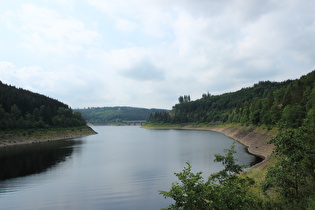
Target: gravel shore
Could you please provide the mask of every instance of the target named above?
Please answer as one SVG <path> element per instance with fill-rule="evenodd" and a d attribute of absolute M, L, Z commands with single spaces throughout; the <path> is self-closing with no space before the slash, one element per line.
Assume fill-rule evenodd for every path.
<path fill-rule="evenodd" d="M 271 139 L 275 137 L 277 132 L 273 130 L 262 129 L 261 127 L 253 126 L 249 126 L 233 125 L 225 124 L 209 126 L 197 125 L 189 125 L 191 124 L 183 125 L 175 125 L 169 124 L 171 125 L 161 125 L 157 126 L 153 125 L 146 126 L 146 125 L 142 126 L 143 128 L 156 129 L 179 129 L 202 130 L 206 130 L 218 132 L 223 134 L 233 139 L 238 141 L 248 147 L 248 150 L 250 153 L 266 159 L 270 156 L 273 150 L 274 145 L 268 143 Z"/>
<path fill-rule="evenodd" d="M 91 135 L 96 134 L 96 132 L 91 128 L 87 126 L 83 126 L 85 127 L 61 129 L 48 129 L 32 130 L 28 130 L 10 131 L 6 132 L 2 131 L 0 134 L 0 147 L 7 146 L 25 144 L 30 144 L 34 143 L 51 141 L 75 138 Z"/>

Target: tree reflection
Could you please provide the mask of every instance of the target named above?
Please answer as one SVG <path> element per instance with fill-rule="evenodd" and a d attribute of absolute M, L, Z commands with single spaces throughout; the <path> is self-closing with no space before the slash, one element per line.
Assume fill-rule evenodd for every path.
<path fill-rule="evenodd" d="M 42 172 L 56 165 L 61 162 L 65 161 L 74 151 L 75 145 L 82 144 L 82 141 L 75 140 L 64 140 L 62 141 L 54 141 L 42 143 L 38 143 L 30 145 L 23 145 L 11 146 L 0 148 L 0 180 L 4 180 L 12 178 L 24 176 Z"/>

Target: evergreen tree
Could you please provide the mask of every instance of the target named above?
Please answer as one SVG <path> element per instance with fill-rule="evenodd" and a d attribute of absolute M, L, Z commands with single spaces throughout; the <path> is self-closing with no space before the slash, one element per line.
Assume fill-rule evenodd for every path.
<path fill-rule="evenodd" d="M 60 102 L 56 100 L 42 95 L 18 88 L 0 83 L 0 130 L 15 129 L 41 128 L 57 126 L 60 127 L 68 127 L 85 125 L 86 123 L 84 119 L 79 115 L 74 113 L 67 105 Z M 63 116 L 62 121 L 57 121 L 60 123 L 53 122 L 53 118 L 55 118 L 59 115 Z"/>

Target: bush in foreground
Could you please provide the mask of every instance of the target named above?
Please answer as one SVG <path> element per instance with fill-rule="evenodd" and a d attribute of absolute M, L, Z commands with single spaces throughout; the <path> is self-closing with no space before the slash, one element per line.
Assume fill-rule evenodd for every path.
<path fill-rule="evenodd" d="M 202 172 L 195 173 L 191 172 L 191 166 L 188 162 L 186 166 L 181 173 L 175 173 L 181 183 L 176 182 L 172 184 L 170 191 L 159 191 L 162 196 L 172 198 L 175 202 L 175 204 L 170 205 L 168 209 L 187 209 L 191 210 L 214 209 L 257 209 L 262 208 L 262 202 L 260 198 L 252 193 L 251 193 L 250 188 L 256 183 L 250 178 L 237 176 L 246 166 L 236 164 L 236 160 L 232 154 L 236 153 L 234 143 L 230 149 L 225 150 L 225 156 L 219 155 L 215 155 L 215 161 L 220 162 L 226 167 L 217 173 L 212 174 L 206 181 L 201 177 Z"/>

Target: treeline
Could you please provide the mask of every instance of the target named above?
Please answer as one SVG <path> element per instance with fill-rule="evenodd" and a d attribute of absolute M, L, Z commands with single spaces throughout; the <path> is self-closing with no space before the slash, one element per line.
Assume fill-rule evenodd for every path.
<path fill-rule="evenodd" d="M 235 92 L 214 96 L 209 93 L 203 95 L 201 99 L 194 101 L 184 101 L 182 96 L 170 112 L 152 114 L 148 118 L 148 123 L 240 123 L 244 125 L 255 125 L 270 128 L 277 127 L 280 133 L 269 142 L 274 144 L 274 150 L 266 169 L 258 172 L 265 174 L 262 180 L 256 182 L 245 175 L 241 176 L 228 175 L 218 186 L 215 178 L 236 167 L 233 163 L 230 154 L 220 160 L 227 164 L 225 169 L 217 174 L 211 175 L 207 181 L 201 180 L 200 171 L 196 174 L 192 173 L 189 166 L 180 173 L 176 174 L 182 184 L 174 183 L 170 191 L 160 191 L 163 196 L 175 199 L 175 204 L 171 206 L 180 209 L 299 209 L 315 209 L 315 134 L 315 70 L 308 74 L 298 79 L 281 82 L 272 82 L 268 81 L 260 82 L 249 88 L 244 88 Z"/>
<path fill-rule="evenodd" d="M 315 99 L 315 73 L 314 71 L 298 79 L 294 80 L 289 80 L 282 82 L 274 82 L 266 81 L 260 82 L 252 87 L 242 89 L 238 91 L 219 95 L 203 94 L 201 99 L 194 101 L 188 100 L 188 96 L 179 98 L 179 103 L 175 105 L 171 111 L 166 113 L 163 112 L 151 114 L 147 120 L 150 123 L 239 123 L 246 125 L 252 124 L 255 125 L 265 125 L 271 127 L 280 123 L 292 128 L 296 128 L 301 126 L 305 118 L 314 118 L 315 108 L 314 109 Z M 185 97 L 187 100 L 183 100 Z"/>
<path fill-rule="evenodd" d="M 90 123 L 101 124 L 123 123 L 123 121 L 145 120 L 150 114 L 158 112 L 164 112 L 167 110 L 159 109 L 151 109 L 141 108 L 129 107 L 125 107 L 119 106 L 121 107 L 100 107 L 90 108 L 80 109 L 76 109 L 74 110 L 80 112 L 85 119 Z"/>
<path fill-rule="evenodd" d="M 19 129 L 39 128 L 56 127 L 68 127 L 81 126 L 86 124 L 86 121 L 82 117 L 80 113 L 75 113 L 65 104 L 49 97 L 26 90 L 9 85 L 4 84 L 0 81 L 0 130 Z"/>

